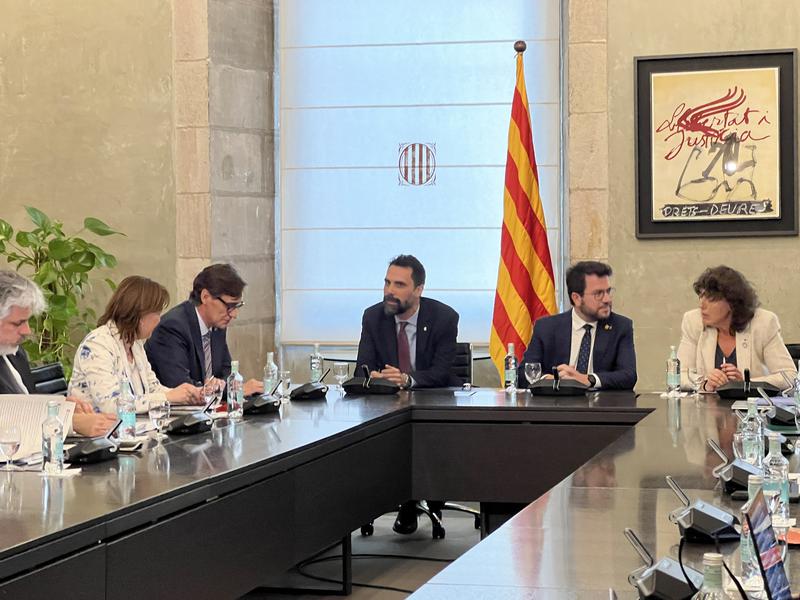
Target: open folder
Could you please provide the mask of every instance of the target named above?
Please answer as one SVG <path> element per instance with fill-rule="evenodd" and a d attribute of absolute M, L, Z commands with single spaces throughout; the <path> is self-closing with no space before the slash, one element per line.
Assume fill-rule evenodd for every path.
<path fill-rule="evenodd" d="M 12 460 L 20 460 L 42 451 L 42 423 L 46 420 L 48 402 L 55 399 L 60 402 L 59 418 L 64 426 L 65 437 L 71 427 L 75 404 L 66 400 L 64 396 L 44 395 L 2 394 L 0 398 L 0 424 L 14 424 L 19 428 L 21 436 L 21 444 L 17 453 L 13 455 Z"/>

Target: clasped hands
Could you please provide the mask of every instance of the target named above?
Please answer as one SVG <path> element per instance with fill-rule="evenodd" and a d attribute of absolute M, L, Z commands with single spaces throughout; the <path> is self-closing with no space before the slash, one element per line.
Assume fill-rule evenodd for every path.
<path fill-rule="evenodd" d="M 580 372 L 576 368 L 566 364 L 561 364 L 556 367 L 560 379 L 573 379 L 585 385 L 590 385 L 588 375 Z M 553 379 L 553 374 L 547 374 L 542 377 L 548 379 Z"/>
<path fill-rule="evenodd" d="M 410 382 L 410 378 L 408 374 L 402 372 L 396 367 L 387 364 L 381 371 L 376 371 L 374 370 L 370 372 L 370 377 L 375 378 L 384 378 L 401 387 L 408 387 Z"/>
<path fill-rule="evenodd" d="M 704 391 L 714 391 L 719 387 L 730 381 L 743 381 L 744 377 L 741 371 L 734 364 L 728 363 L 723 363 L 718 369 L 714 369 L 707 374 L 705 383 L 703 385 Z"/>

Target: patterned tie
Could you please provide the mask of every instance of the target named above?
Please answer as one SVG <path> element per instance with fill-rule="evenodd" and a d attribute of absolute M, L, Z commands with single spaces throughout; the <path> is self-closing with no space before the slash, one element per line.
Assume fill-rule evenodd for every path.
<path fill-rule="evenodd" d="M 398 368 L 403 373 L 411 373 L 411 368 L 410 351 L 408 338 L 405 331 L 408 323 L 405 321 L 399 321 L 400 326 L 397 339 L 398 355 Z"/>
<path fill-rule="evenodd" d="M 202 336 L 203 348 L 204 355 L 205 361 L 205 378 L 207 381 L 208 378 L 213 376 L 213 367 L 211 349 L 211 332 L 210 329 L 207 333 Z"/>
<path fill-rule="evenodd" d="M 589 360 L 591 349 L 591 333 L 592 327 L 589 323 L 583 326 L 585 332 L 581 342 L 578 354 L 576 367 L 579 372 L 584 374 L 588 373 Z"/>

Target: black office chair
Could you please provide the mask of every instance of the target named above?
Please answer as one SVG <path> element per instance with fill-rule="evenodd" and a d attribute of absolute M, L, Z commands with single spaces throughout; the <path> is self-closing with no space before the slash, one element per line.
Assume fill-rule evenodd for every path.
<path fill-rule="evenodd" d="M 790 355 L 795 362 L 800 360 L 800 344 L 796 343 L 786 343 L 786 347 Z"/>
<path fill-rule="evenodd" d="M 53 394 L 66 395 L 68 388 L 64 373 L 63 366 L 59 363 L 53 363 L 45 365 L 31 368 L 31 373 L 35 386 L 35 392 L 38 394 Z"/>
<path fill-rule="evenodd" d="M 446 533 L 442 523 L 442 510 L 448 510 L 462 512 L 473 515 L 475 529 L 480 529 L 481 525 L 480 511 L 452 502 L 445 502 L 438 506 L 431 508 L 425 500 L 417 501 L 416 508 L 417 512 L 425 515 L 430 519 L 432 526 L 432 539 L 443 539 Z M 472 382 L 473 371 L 472 366 L 472 344 L 467 342 L 458 342 L 456 346 L 456 355 L 451 370 L 452 375 L 460 381 L 461 385 Z M 361 527 L 361 534 L 368 537 L 374 533 L 374 527 L 372 522 Z"/>

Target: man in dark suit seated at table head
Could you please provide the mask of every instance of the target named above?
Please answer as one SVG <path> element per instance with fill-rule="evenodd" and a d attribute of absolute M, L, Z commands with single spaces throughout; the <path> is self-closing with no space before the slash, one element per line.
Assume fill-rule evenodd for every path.
<path fill-rule="evenodd" d="M 24 394 L 37 393 L 27 356 L 21 345 L 32 333 L 29 324 L 29 319 L 45 310 L 46 304 L 42 291 L 35 282 L 13 271 L 0 269 L 0 394 Z M 66 398 L 76 404 L 71 424 L 73 432 L 91 437 L 105 434 L 117 421 L 117 414 L 95 413 L 91 404 L 73 397 Z"/>
<path fill-rule="evenodd" d="M 366 309 L 363 315 L 361 336 L 358 349 L 357 369 L 366 364 L 373 377 L 385 377 L 403 388 L 442 387 L 461 384 L 450 372 L 455 356 L 459 314 L 450 307 L 436 300 L 422 297 L 425 281 L 425 269 L 418 259 L 411 255 L 399 255 L 390 262 L 384 281 L 384 300 Z"/>
<path fill-rule="evenodd" d="M 171 309 L 164 315 L 145 346 L 146 353 L 153 369 L 162 385 L 176 387 L 183 383 L 198 384 L 208 381 L 211 377 L 225 381 L 231 370 L 231 358 L 226 339 L 226 329 L 237 316 L 243 304 L 242 295 L 246 285 L 232 265 L 223 263 L 207 266 L 195 277 L 189 299 Z M 263 383 L 250 378 L 244 385 L 245 395 L 263 392 Z"/>
<path fill-rule="evenodd" d="M 612 312 L 612 299 L 614 291 L 610 284 L 611 269 L 609 265 L 594 261 L 584 261 L 571 265 L 566 274 L 566 283 L 572 309 L 554 316 L 544 317 L 536 321 L 532 337 L 518 370 L 519 387 L 525 387 L 524 366 L 526 362 L 540 362 L 544 373 L 549 373 L 553 367 L 557 368 L 559 377 L 577 380 L 593 389 L 633 389 L 637 379 L 632 320 Z"/>
<path fill-rule="evenodd" d="M 372 377 L 382 377 L 390 380 L 403 388 L 444 387 L 461 383 L 450 371 L 455 358 L 459 314 L 450 307 L 436 300 L 422 297 L 425 281 L 425 269 L 419 260 L 411 255 L 400 255 L 390 261 L 384 281 L 384 300 L 366 309 L 363 316 L 361 336 L 358 349 L 357 366 L 367 365 Z M 410 534 L 417 529 L 416 501 L 412 500 L 402 504 L 393 528 L 397 533 Z M 442 501 L 428 501 L 429 509 L 441 517 Z"/>

